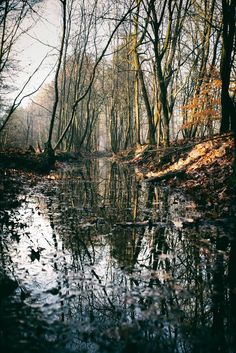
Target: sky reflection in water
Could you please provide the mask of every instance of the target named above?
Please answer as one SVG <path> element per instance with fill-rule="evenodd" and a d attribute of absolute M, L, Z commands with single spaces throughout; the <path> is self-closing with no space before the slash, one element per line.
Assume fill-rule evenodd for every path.
<path fill-rule="evenodd" d="M 178 352 L 231 352 L 235 342 L 234 326 L 235 322 L 235 283 L 229 281 L 233 276 L 229 273 L 231 264 L 235 263 L 235 242 L 231 241 L 226 229 L 204 221 L 204 208 L 200 211 L 194 200 L 187 199 L 182 193 L 135 180 L 134 172 L 125 168 L 101 159 L 78 166 L 72 165 L 55 175 L 55 180 L 44 181 L 29 192 L 19 208 L 10 212 L 14 227 L 4 226 L 4 237 L 3 250 L 5 266 L 18 283 L 18 287 L 10 300 L 5 301 L 5 310 L 9 317 L 8 306 L 20 306 L 19 316 L 12 318 L 18 326 L 27 321 L 27 327 L 22 324 L 17 337 L 22 351 L 28 352 L 33 345 L 35 352 L 51 352 L 56 348 L 58 352 Z M 14 350 L 6 340 L 2 346 Z M 38 326 L 41 333 L 37 334 Z"/>

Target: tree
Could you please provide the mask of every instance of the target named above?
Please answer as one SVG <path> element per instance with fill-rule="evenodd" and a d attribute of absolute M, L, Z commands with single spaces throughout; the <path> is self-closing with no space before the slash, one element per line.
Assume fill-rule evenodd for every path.
<path fill-rule="evenodd" d="M 1 97 L 5 91 L 9 91 L 10 88 L 6 81 L 7 77 L 13 70 L 17 70 L 14 64 L 14 48 L 16 43 L 19 39 L 28 29 L 22 29 L 21 26 L 30 13 L 35 12 L 34 6 L 43 0 L 2 0 L 0 6 L 0 97 L 1 119 L 0 132 L 4 129 L 10 118 L 15 111 L 26 97 L 36 92 L 35 90 L 29 94 L 24 95 L 24 91 L 30 81 L 46 58 L 45 57 L 31 75 L 25 80 L 25 82 L 18 92 L 10 105 L 7 105 Z"/>
<path fill-rule="evenodd" d="M 186 122 L 182 125 L 182 129 L 188 132 L 192 132 L 189 136 L 193 136 L 193 130 L 195 132 L 194 137 L 198 130 L 201 138 L 205 136 L 212 136 L 218 130 L 221 117 L 220 104 L 221 100 L 220 99 L 221 86 L 222 86 L 218 71 L 212 68 L 210 72 L 206 73 L 206 77 L 201 78 L 201 87 L 198 88 L 198 94 L 195 93 L 192 98 L 188 100 L 187 104 L 182 107 L 184 114 L 187 112 L 188 118 Z"/>
<path fill-rule="evenodd" d="M 234 131 L 235 153 L 233 167 L 234 171 L 234 175 L 236 175 L 236 109 L 235 104 L 231 98 L 229 93 L 230 81 L 233 60 L 235 53 L 234 45 L 236 36 L 235 37 L 236 24 L 236 0 L 222 0 L 223 26 L 222 39 L 222 43 L 221 64 L 220 69 L 222 85 L 221 94 L 221 98 L 222 116 L 220 132 L 223 133 L 232 130 Z"/>
<path fill-rule="evenodd" d="M 222 132 L 233 128 L 234 106 L 229 94 L 231 70 L 234 56 L 234 34 L 235 26 L 232 8 L 235 12 L 235 0 L 222 0 L 224 9 L 222 22 L 220 17 L 222 8 L 218 0 L 141 0 L 117 1 L 115 5 L 113 1 L 102 2 L 96 1 L 90 2 L 75 0 L 58 0 L 62 10 L 62 33 L 54 79 L 54 99 L 51 106 L 45 107 L 52 112 L 46 145 L 52 157 L 56 148 L 77 151 L 88 148 L 94 149 L 98 139 L 97 135 L 99 127 L 106 122 L 106 132 L 110 131 L 110 145 L 114 152 L 132 146 L 146 143 L 168 146 L 171 140 L 176 137 L 177 129 L 187 138 L 214 134 L 219 126 L 219 98 L 221 82 L 215 74 L 221 72 L 222 82 L 221 100 L 224 110 L 221 127 Z M 104 40 L 104 29 L 108 31 L 107 41 Z M 13 104 L 13 111 L 18 105 L 20 98 Z M 185 107 L 183 118 L 182 123 L 181 107 Z M 219 62 L 222 43 L 221 68 Z M 113 51 L 108 53 L 108 47 Z"/>
<path fill-rule="evenodd" d="M 182 1 L 164 0 L 156 4 L 155 0 L 152 0 L 146 4 L 146 13 L 150 11 L 151 21 L 150 20 L 151 26 L 149 37 L 152 44 L 154 55 L 154 63 L 156 78 L 158 86 L 158 97 L 160 104 L 163 135 L 163 145 L 168 146 L 170 142 L 170 122 L 172 117 L 176 93 L 175 95 L 173 91 L 174 87 L 173 83 L 176 76 L 178 74 L 183 63 L 176 60 L 178 52 L 182 49 L 182 44 L 180 40 L 183 31 L 186 18 L 191 4 L 191 0 Z"/>
<path fill-rule="evenodd" d="M 140 60 L 140 56 L 138 48 L 142 43 L 144 39 L 146 32 L 146 28 L 140 38 L 138 36 L 139 29 L 138 31 L 139 20 L 140 14 L 139 15 L 141 1 L 137 1 L 137 8 L 136 13 L 134 19 L 134 48 L 133 52 L 134 58 L 134 66 L 136 73 L 137 78 L 136 79 L 136 95 L 138 95 L 139 82 L 140 84 L 143 98 L 146 110 L 147 117 L 148 123 L 148 141 L 151 145 L 155 143 L 155 129 L 154 125 L 153 114 L 150 103 L 149 98 L 148 91 L 146 86 L 144 74 L 141 65 Z M 138 97 L 136 97 L 136 115 L 137 115 L 136 122 L 136 130 L 140 124 L 138 116 L 139 112 L 139 108 L 137 106 L 139 104 Z M 146 24 L 148 23 L 149 17 L 149 11 L 147 14 Z M 136 143 L 140 144 L 140 136 L 139 138 Z M 140 135 L 140 131 L 139 134 Z"/>
<path fill-rule="evenodd" d="M 236 109 L 234 103 L 231 98 L 229 92 L 230 81 L 233 59 L 235 54 L 234 51 L 235 34 L 236 26 L 236 0 L 222 0 L 223 25 L 222 36 L 222 43 L 221 64 L 220 71 L 221 75 L 222 87 L 221 94 L 222 116 L 221 126 L 220 130 L 222 134 L 223 133 L 233 129 L 236 133 Z"/>
<path fill-rule="evenodd" d="M 62 33 L 61 44 L 59 53 L 58 62 L 55 75 L 54 84 L 54 102 L 53 106 L 52 113 L 49 130 L 48 139 L 45 145 L 45 149 L 44 151 L 45 155 L 48 160 L 49 164 L 54 162 L 55 161 L 51 141 L 52 143 L 52 138 L 53 128 L 54 128 L 57 109 L 59 98 L 59 87 L 58 89 L 59 81 L 59 75 L 62 63 L 66 31 L 66 0 L 58 0 L 61 2 L 62 6 L 62 13 L 63 29 Z"/>
<path fill-rule="evenodd" d="M 67 149 L 72 149 L 76 150 L 82 146 L 85 142 L 90 130 L 91 125 L 94 121 L 91 117 L 92 108 L 90 103 L 93 101 L 92 86 L 90 91 L 84 99 L 86 102 L 81 101 L 73 112 L 73 105 L 78 96 L 82 94 L 86 88 L 89 82 L 92 68 L 96 59 L 93 53 L 89 53 L 88 47 L 93 39 L 96 47 L 96 22 L 95 13 L 97 9 L 97 0 L 86 12 L 84 7 L 75 8 L 76 2 L 72 1 L 67 8 L 68 15 L 68 28 L 66 34 L 65 48 L 64 52 L 63 63 L 59 77 L 60 85 L 59 112 L 58 111 L 59 121 L 57 136 L 59 141 L 61 136 L 71 117 L 71 114 L 75 114 L 71 123 L 70 133 L 66 134 L 60 142 L 60 147 Z M 79 19 L 79 26 L 74 27 L 69 23 L 73 23 L 74 18 Z M 70 40 L 73 36 L 76 40 Z"/>
<path fill-rule="evenodd" d="M 211 0 L 209 1 L 204 1 L 202 4 L 197 2 L 194 5 L 194 9 L 198 16 L 195 20 L 193 20 L 195 28 L 196 28 L 193 35 L 193 41 L 195 45 L 196 58 L 193 59 L 195 63 L 194 68 L 195 75 L 197 75 L 197 79 L 192 93 L 191 94 L 191 100 L 197 100 L 202 91 L 204 91 L 207 83 L 211 81 L 214 76 L 215 62 L 216 58 L 214 54 L 210 63 L 211 45 L 213 53 L 216 53 L 218 44 L 218 34 L 214 44 L 213 28 L 216 27 L 216 31 L 220 32 L 220 28 L 217 28 L 213 21 L 215 16 L 216 0 Z M 184 132 L 189 137 L 195 137 L 197 133 L 198 127 L 197 120 L 191 127 Z M 195 109 L 196 116 L 198 113 L 198 108 L 197 105 Z M 202 90 L 202 85 L 204 86 Z"/>
<path fill-rule="evenodd" d="M 119 28 L 124 22 L 128 16 L 136 7 L 136 5 L 132 6 L 134 7 L 130 6 L 128 9 L 120 19 L 118 19 L 116 24 L 113 29 L 107 41 L 100 54 L 100 55 L 97 56 L 91 71 L 88 84 L 84 87 L 83 91 L 81 92 L 76 91 L 69 120 L 68 121 L 57 142 L 53 149 L 55 149 L 60 145 L 68 131 L 71 127 L 76 115 L 77 108 L 79 104 L 89 93 L 96 77 L 96 73 L 99 66 L 107 50 L 110 45 L 115 34 Z M 52 149 L 50 145 L 51 144 L 47 144 L 49 147 L 50 154 L 52 155 Z M 53 120 L 51 129 L 53 129 L 54 120 Z"/>
<path fill-rule="evenodd" d="M 115 47 L 115 51 L 113 55 L 111 65 L 107 64 L 106 75 L 106 84 L 110 93 L 106 101 L 107 113 L 107 117 L 111 119 L 109 125 L 110 129 L 110 138 L 112 151 L 116 153 L 120 150 L 128 147 L 134 145 L 134 139 L 137 144 L 140 139 L 140 120 L 139 91 L 137 88 L 137 74 L 135 70 L 133 70 L 132 45 L 133 38 L 129 30 L 129 33 L 125 34 L 123 39 L 118 45 L 118 39 Z"/>
<path fill-rule="evenodd" d="M 33 77 L 38 71 L 43 63 L 47 57 L 47 54 L 41 61 L 32 74 L 30 74 L 21 88 L 14 98 L 13 101 L 6 111 L 3 119 L 2 124 L 0 127 L 0 133 L 4 130 L 9 121 L 13 114 L 18 108 L 21 104 L 24 99 L 36 93 L 44 83 L 46 81 L 47 75 L 41 82 L 38 87 L 29 93 L 24 94 L 24 91 L 29 83 Z"/>

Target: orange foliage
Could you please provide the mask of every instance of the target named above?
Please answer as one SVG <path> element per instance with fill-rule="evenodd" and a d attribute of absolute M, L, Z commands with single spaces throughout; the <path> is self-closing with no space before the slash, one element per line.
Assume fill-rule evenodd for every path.
<path fill-rule="evenodd" d="M 221 116 L 220 101 L 221 83 L 218 72 L 214 69 L 213 69 L 201 85 L 199 92 L 195 96 L 190 99 L 186 105 L 182 107 L 183 113 L 185 113 L 185 117 L 187 114 L 187 121 L 182 125 L 182 129 L 188 129 L 194 127 L 201 126 L 206 126 L 216 120 L 220 120 Z"/>

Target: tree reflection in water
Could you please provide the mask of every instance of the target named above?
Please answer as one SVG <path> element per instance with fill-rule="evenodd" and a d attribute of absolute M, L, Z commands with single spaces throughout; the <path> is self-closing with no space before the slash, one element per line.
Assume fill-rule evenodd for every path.
<path fill-rule="evenodd" d="M 13 211 L 11 217 L 19 245 L 16 250 L 15 240 L 7 224 L 3 225 L 4 238 L 11 261 L 8 267 L 14 272 L 19 288 L 25 288 L 28 294 L 24 299 L 18 289 L 10 299 L 4 299 L 4 306 L 19 302 L 22 308 L 27 307 L 27 318 L 31 323 L 27 330 L 32 330 L 44 320 L 43 340 L 51 342 L 47 349 L 41 347 L 39 341 L 34 351 L 46 352 L 57 348 L 57 352 L 225 352 L 232 352 L 235 346 L 236 289 L 235 276 L 236 261 L 235 254 L 234 226 L 229 228 L 204 221 L 204 212 L 199 210 L 194 200 L 187 199 L 182 193 L 136 180 L 133 171 L 102 159 L 98 159 L 79 166 L 73 165 L 64 170 L 56 184 L 44 182 L 29 194 L 26 204 Z M 41 249 L 40 258 L 33 261 L 26 253 L 30 243 L 34 249 Z M 2 268 L 6 260 L 3 242 L 1 237 Z M 17 211 L 25 221 L 24 228 L 17 221 Z M 37 335 L 28 335 L 31 348 Z M 54 339 L 49 335 L 48 330 L 56 333 Z M 12 344 L 4 342 L 5 346 L 10 350 Z M 17 324 L 25 317 L 16 319 Z M 22 342 L 21 337 L 15 338 Z"/>

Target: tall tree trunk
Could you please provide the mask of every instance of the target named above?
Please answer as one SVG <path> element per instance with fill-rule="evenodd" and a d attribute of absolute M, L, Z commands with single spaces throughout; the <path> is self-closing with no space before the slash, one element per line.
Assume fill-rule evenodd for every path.
<path fill-rule="evenodd" d="M 236 107 L 229 94 L 230 77 L 232 65 L 232 58 L 235 36 L 235 31 L 236 27 L 235 23 L 236 7 L 236 0 L 222 0 L 223 20 L 223 39 L 222 44 L 221 67 L 221 71 L 220 69 L 222 84 L 221 97 L 222 117 L 220 131 L 220 133 L 224 133 L 232 129 L 234 133 L 234 161 L 233 165 L 234 175 L 236 175 Z"/>
<path fill-rule="evenodd" d="M 49 133 L 47 142 L 45 145 L 45 155 L 48 159 L 49 161 L 54 162 L 54 152 L 52 146 L 52 138 L 53 130 L 55 123 L 56 114 L 59 98 L 59 75 L 61 67 L 62 62 L 66 30 L 66 0 L 60 0 L 62 7 L 63 30 L 61 41 L 61 43 L 57 67 L 55 75 L 54 84 L 54 94 L 55 94 L 53 107 L 49 130 Z"/>
<path fill-rule="evenodd" d="M 139 57 L 137 52 L 137 48 L 135 48 L 134 53 L 134 63 L 136 72 L 135 87 L 135 108 L 136 120 L 135 118 L 136 124 L 136 135 L 137 135 L 136 139 L 137 144 L 140 144 L 140 127 L 139 106 L 139 82 L 141 86 L 142 95 L 143 97 L 146 110 L 148 122 L 148 142 L 151 144 L 155 144 L 156 141 L 155 136 L 155 129 L 153 116 L 152 111 L 150 104 L 147 90 L 146 86 L 142 69 L 139 61 Z"/>
<path fill-rule="evenodd" d="M 170 120 L 169 111 L 169 107 L 167 95 L 167 89 L 163 75 L 160 60 L 158 56 L 156 59 L 157 76 L 159 85 L 160 95 L 160 100 L 162 108 L 163 118 L 163 142 L 165 147 L 169 146 L 170 140 L 170 131 L 169 124 Z"/>
<path fill-rule="evenodd" d="M 162 68 L 162 61 L 164 53 L 169 44 L 169 40 L 171 29 L 171 27 L 168 27 L 168 32 L 166 40 L 165 48 L 163 49 L 163 53 L 159 53 L 159 30 L 160 24 L 162 20 L 160 19 L 158 22 L 155 6 L 155 2 L 154 0 L 150 2 L 153 24 L 154 38 L 153 43 L 156 65 L 156 71 L 157 79 L 159 87 L 159 95 L 162 109 L 163 121 L 163 142 L 165 147 L 169 146 L 170 141 L 169 120 L 170 122 L 169 107 L 167 93 L 167 87 L 164 76 Z M 166 0 L 163 5 L 161 18 L 163 17 L 164 12 L 167 2 Z M 171 22 L 169 18 L 169 25 Z"/>
<path fill-rule="evenodd" d="M 220 131 L 222 134 L 230 130 L 235 130 L 236 109 L 232 100 L 229 94 L 230 76 L 232 65 L 232 56 L 234 44 L 235 32 L 235 24 L 236 0 L 222 0 L 223 22 L 223 39 L 222 43 L 221 66 L 221 71 L 220 69 L 222 83 L 221 98 L 222 113 L 222 117 Z"/>
<path fill-rule="evenodd" d="M 137 50 L 138 36 L 139 13 L 140 7 L 140 0 L 136 0 L 137 8 L 135 15 L 134 22 L 134 47 L 133 51 L 134 55 L 134 65 L 135 75 L 134 92 L 135 96 L 134 98 L 135 110 L 134 108 L 135 114 L 135 129 L 136 141 L 136 145 L 140 145 L 141 144 L 140 131 L 140 119 L 139 98 L 139 82 L 140 84 L 139 75 L 140 66 L 139 63 L 139 59 Z"/>
<path fill-rule="evenodd" d="M 136 140 L 136 144 L 139 145 L 141 144 L 140 133 L 140 120 L 139 103 L 139 79 L 138 74 L 136 71 L 135 79 L 135 83 L 134 87 L 135 93 L 134 101 L 135 107 L 135 124 Z"/>
<path fill-rule="evenodd" d="M 152 144 L 155 144 L 156 139 L 155 138 L 155 129 L 153 116 L 150 104 L 147 90 L 143 73 L 140 62 L 138 50 L 138 44 L 140 44 L 138 40 L 138 35 L 139 15 L 140 5 L 141 1 L 140 0 L 136 0 L 137 6 L 137 10 L 136 10 L 134 26 L 135 27 L 134 34 L 134 68 L 137 74 L 135 87 L 137 88 L 138 84 L 138 80 L 139 80 L 145 105 L 147 115 L 148 123 L 148 142 Z M 138 125 L 140 125 L 139 118 L 139 113 L 137 116 L 138 110 L 137 105 L 135 109 L 136 114 L 136 131 L 137 135 L 141 133 L 137 129 L 138 129 Z M 137 136 L 137 144 L 140 144 L 140 136 Z M 139 104 L 138 99 L 136 96 L 136 104 Z M 136 94 L 138 94 L 137 91 Z M 140 131 L 140 126 L 139 129 Z"/>

